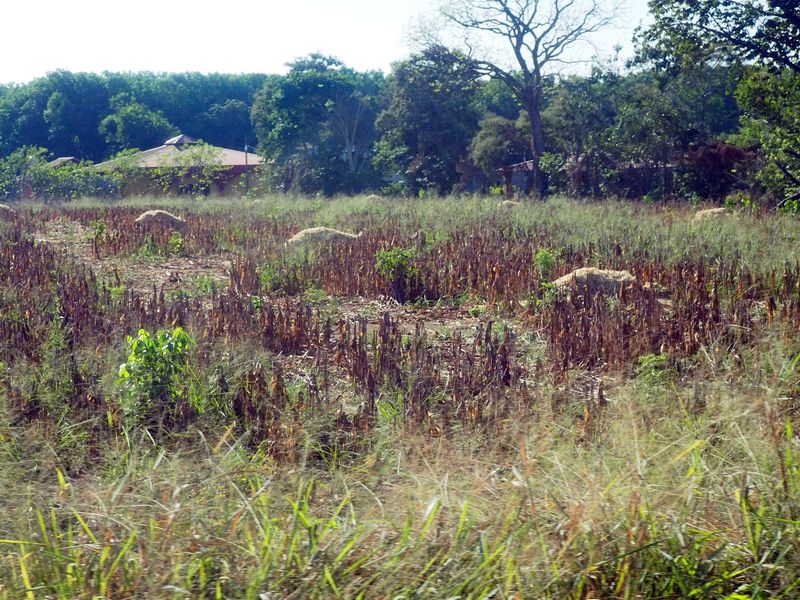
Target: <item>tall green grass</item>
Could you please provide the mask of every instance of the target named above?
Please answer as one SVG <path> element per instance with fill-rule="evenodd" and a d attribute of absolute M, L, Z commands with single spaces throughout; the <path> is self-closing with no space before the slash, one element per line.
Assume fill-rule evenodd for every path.
<path fill-rule="evenodd" d="M 777 415 L 778 390 L 735 389 L 713 382 L 704 384 L 701 406 L 696 389 L 640 377 L 609 392 L 609 404 L 595 416 L 575 421 L 555 396 L 538 420 L 516 424 L 495 442 L 476 437 L 420 439 L 389 428 L 371 452 L 330 469 L 309 463 L 288 468 L 243 447 L 224 433 L 213 439 L 196 430 L 166 447 L 122 437 L 105 449 L 102 464 L 90 473 L 68 476 L 52 463 L 47 473 L 25 475 L 10 458 L 4 462 L 5 513 L 0 574 L 0 597 L 328 598 L 431 597 L 578 598 L 601 597 L 740 598 L 795 597 L 799 580 L 800 451 L 790 420 Z M 4 428 L 3 451 L 21 440 Z M 41 447 L 32 458 L 41 459 L 50 450 Z"/>
<path fill-rule="evenodd" d="M 71 362 L 60 322 L 54 318 L 44 358 L 0 366 L 0 598 L 554 598 L 800 598 L 800 448 L 797 418 L 800 399 L 800 340 L 770 331 L 743 348 L 712 344 L 677 363 L 657 354 L 642 357 L 625 372 L 590 374 L 604 382 L 603 398 L 581 384 L 583 372 L 556 383 L 534 373 L 527 384 L 542 389 L 529 416 L 483 429 L 442 432 L 406 431 L 397 418 L 385 418 L 358 452 L 322 456 L 311 432 L 301 440 L 297 460 L 280 462 L 250 445 L 218 416 L 155 440 L 144 429 L 112 426 L 113 414 L 72 414 L 63 403 L 73 367 L 106 373 L 94 386 L 111 399 L 123 347 L 85 349 Z M 395 223 L 410 233 L 422 229 L 437 239 L 499 225 L 511 231 L 548 230 L 554 253 L 566 246 L 592 246 L 601 265 L 612 260 L 617 242 L 629 253 L 668 263 L 692 257 L 739 263 L 761 274 L 798 260 L 800 230 L 790 217 L 741 214 L 727 221 L 695 223 L 686 209 L 555 200 L 498 212 L 493 198 L 387 201 L 274 197 L 232 204 L 230 200 L 192 202 L 145 198 L 124 205 L 225 213 L 233 221 L 278 213 L 299 226 L 330 225 L 349 230 Z M 43 418 L 20 423 L 10 407 L 21 392 L 39 396 L 50 411 Z M 263 349 L 214 349 L 214 360 L 234 363 Z M 519 321 L 520 341 L 536 337 Z M 204 379 L 213 383 L 214 365 L 210 357 Z M 346 404 L 349 384 L 335 387 Z M 92 203 L 84 201 L 62 207 L 66 212 Z"/>
<path fill-rule="evenodd" d="M 82 199 L 60 205 L 59 211 L 100 206 L 111 208 L 115 206 L 165 209 L 180 212 L 201 212 L 221 213 L 231 217 L 231 223 L 264 215 L 279 216 L 302 227 L 331 226 L 346 230 L 369 230 L 392 224 L 412 232 L 424 230 L 434 239 L 442 239 L 457 231 L 480 229 L 482 225 L 503 225 L 521 231 L 547 231 L 564 246 L 579 247 L 589 245 L 597 249 L 599 261 L 610 260 L 609 252 L 617 242 L 630 254 L 646 255 L 654 260 L 671 264 L 686 258 L 737 259 L 755 273 L 783 268 L 785 262 L 793 263 L 800 258 L 800 229 L 794 216 L 741 209 L 728 219 L 693 221 L 693 210 L 689 205 L 678 204 L 649 206 L 626 202 L 588 202 L 559 197 L 543 202 L 526 202 L 510 211 L 496 209 L 497 198 L 473 197 L 449 197 L 434 199 L 369 198 L 362 196 L 327 199 L 277 195 L 253 199 L 218 198 L 205 200 L 157 197 L 136 197 L 113 202 Z"/>

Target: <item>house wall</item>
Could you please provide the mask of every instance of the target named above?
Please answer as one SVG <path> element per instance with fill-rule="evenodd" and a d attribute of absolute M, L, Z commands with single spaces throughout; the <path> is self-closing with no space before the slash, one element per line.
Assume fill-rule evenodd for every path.
<path fill-rule="evenodd" d="M 166 192 L 159 183 L 154 180 L 146 173 L 141 176 L 135 176 L 130 178 L 123 191 L 124 196 L 160 195 L 177 196 L 189 193 L 182 190 L 192 186 L 192 176 L 184 177 L 182 181 L 175 177 Z M 246 183 L 246 171 L 241 167 L 234 167 L 219 176 L 212 182 L 206 196 L 211 197 L 236 197 L 245 195 Z M 247 169 L 253 177 L 253 169 Z"/>

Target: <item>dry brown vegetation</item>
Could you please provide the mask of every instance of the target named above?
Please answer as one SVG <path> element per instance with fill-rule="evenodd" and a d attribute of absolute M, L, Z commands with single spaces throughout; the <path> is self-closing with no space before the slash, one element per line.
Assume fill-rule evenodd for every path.
<path fill-rule="evenodd" d="M 708 219 L 719 219 L 728 217 L 732 214 L 730 210 L 726 208 L 722 207 L 716 207 L 697 211 L 694 216 L 695 220 L 701 221 Z"/>
<path fill-rule="evenodd" d="M 16 211 L 7 205 L 3 204 L 0 204 L 0 219 L 8 221 L 15 219 L 17 215 Z"/>
<path fill-rule="evenodd" d="M 448 596 L 478 597 L 496 588 L 503 597 L 612 597 L 656 593 L 649 582 L 662 580 L 665 597 L 677 597 L 702 585 L 702 577 L 685 587 L 659 551 L 678 556 L 678 538 L 694 540 L 687 557 L 728 573 L 711 588 L 728 594 L 757 580 L 762 590 L 786 591 L 800 572 L 796 562 L 759 551 L 747 559 L 749 504 L 730 504 L 730 488 L 749 490 L 751 477 L 777 498 L 760 517 L 776 540 L 796 535 L 797 481 L 793 428 L 798 396 L 796 347 L 800 325 L 800 265 L 794 221 L 755 214 L 704 230 L 688 209 L 628 209 L 567 203 L 497 212 L 492 201 L 458 206 L 400 202 L 395 205 L 299 202 L 293 206 L 186 212 L 186 234 L 132 227 L 140 207 L 22 208 L 21 226 L 0 231 L 0 389 L 3 399 L 0 450 L 21 466 L 25 455 L 47 457 L 48 469 L 6 477 L 11 490 L 29 484 L 42 492 L 10 506 L 1 522 L 22 541 L 0 593 L 31 592 L 33 579 L 51 595 L 89 589 L 96 593 L 170 595 L 146 574 L 146 560 L 132 557 L 135 534 L 140 556 L 176 557 L 164 579 L 192 596 L 282 594 L 275 597 L 356 597 L 374 588 L 395 596 L 438 581 Z M 180 452 L 199 453 L 213 483 L 185 480 L 192 498 L 180 532 L 164 521 L 146 531 L 133 512 L 81 521 L 47 501 L 48 492 L 92 505 L 81 491 L 126 505 L 139 477 L 154 478 L 161 460 L 148 443 L 181 465 Z M 125 337 L 181 327 L 193 341 L 174 391 L 153 396 L 166 415 L 161 420 L 135 421 L 115 374 L 133 348 Z M 110 552 L 131 562 L 104 585 L 69 579 L 62 571 L 70 561 L 88 573 L 96 564 L 69 553 L 106 528 Z M 439 491 L 411 530 L 424 549 L 415 556 L 402 536 L 403 490 L 427 472 Z M 347 245 L 326 239 L 305 250 L 285 248 L 284 241 L 308 223 L 320 221 L 364 231 Z M 279 566 L 253 548 L 298 535 L 306 520 L 329 538 L 331 557 L 313 539 Z M 354 514 L 372 501 L 375 525 L 329 528 L 324 518 L 339 520 L 337 493 Z M 275 510 L 261 485 L 291 499 L 293 526 L 266 516 Z M 100 465 L 122 470 L 118 493 L 96 487 Z M 213 535 L 191 522 L 212 507 L 222 516 Z M 221 575 L 186 575 L 208 551 Z M 24 552 L 44 536 L 63 562 Z M 43 529 L 26 530 L 24 512 L 32 507 L 48 519 Z M 684 473 L 688 459 L 716 483 L 708 487 Z M 252 544 L 237 572 L 229 562 L 236 547 Z M 68 548 L 63 521 L 88 539 Z M 401 306 L 389 298 L 399 281 L 409 301 Z M 695 531 L 671 529 L 677 517 L 693 521 Z M 689 499 L 676 487 L 691 483 L 698 497 Z M 597 285 L 592 276 L 604 274 L 613 274 L 610 285 Z M 747 456 L 749 474 L 743 475 L 735 456 Z M 675 461 L 640 462 L 665 452 Z M 746 421 L 753 436 L 730 433 Z M 772 240 L 772 256 L 762 251 L 764 238 Z M 311 495 L 316 480 L 328 491 Z M 630 446 L 632 428 L 642 439 Z"/>
<path fill-rule="evenodd" d="M 182 233 L 186 232 L 187 225 L 186 221 L 166 211 L 157 209 L 146 211 L 137 217 L 134 221 L 135 224 L 145 229 L 149 229 L 155 227 L 164 227 L 174 229 Z"/>

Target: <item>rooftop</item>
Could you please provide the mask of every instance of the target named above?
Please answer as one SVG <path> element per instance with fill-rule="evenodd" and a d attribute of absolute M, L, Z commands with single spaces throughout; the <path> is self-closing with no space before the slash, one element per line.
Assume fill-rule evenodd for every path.
<path fill-rule="evenodd" d="M 198 141 L 187 135 L 180 135 L 167 140 L 160 146 L 146 150 L 125 158 L 134 162 L 142 168 L 155 168 L 176 165 L 180 164 L 179 159 L 181 153 L 188 151 L 189 147 L 198 145 Z M 208 146 L 214 152 L 214 158 L 222 167 L 255 166 L 263 164 L 263 159 L 254 153 L 212 146 Z M 112 168 L 119 162 L 114 159 L 97 164 L 96 168 L 102 170 Z"/>

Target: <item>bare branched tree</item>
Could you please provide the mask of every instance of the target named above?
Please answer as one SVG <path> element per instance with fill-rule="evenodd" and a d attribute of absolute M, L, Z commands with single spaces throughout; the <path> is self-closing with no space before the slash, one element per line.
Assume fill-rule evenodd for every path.
<path fill-rule="evenodd" d="M 611 24 L 616 10 L 608 3 L 614 0 L 457 0 L 443 4 L 440 10 L 446 22 L 455 28 L 477 72 L 504 81 L 529 116 L 531 128 L 530 144 L 532 156 L 532 168 L 529 174 L 528 191 L 539 196 L 546 194 L 546 182 L 541 170 L 540 161 L 545 145 L 541 114 L 544 79 L 546 75 L 557 72 L 567 65 L 586 61 L 574 57 L 571 52 L 578 43 L 590 43 L 589 36 Z M 499 41 L 507 50 L 509 45 L 515 60 L 506 66 L 481 47 L 482 42 Z"/>

